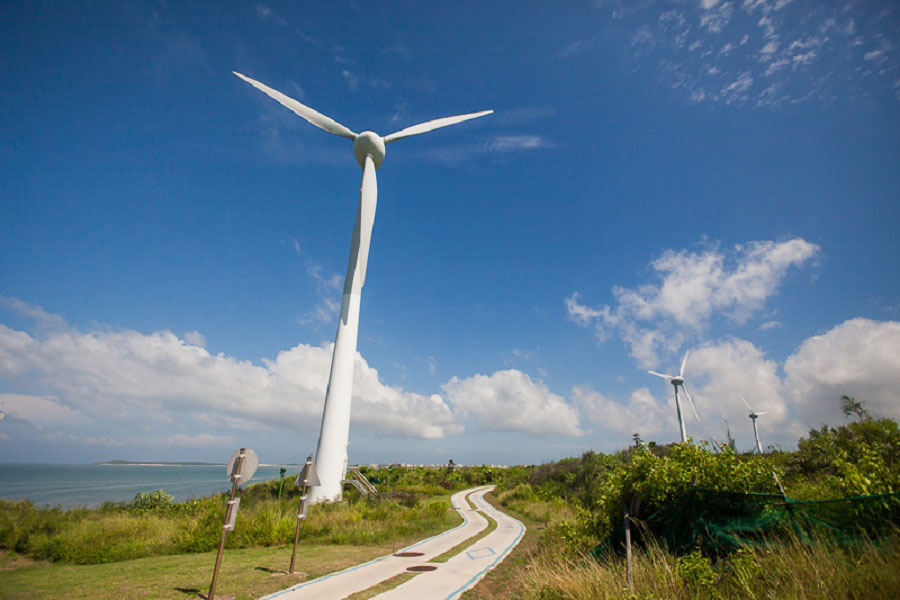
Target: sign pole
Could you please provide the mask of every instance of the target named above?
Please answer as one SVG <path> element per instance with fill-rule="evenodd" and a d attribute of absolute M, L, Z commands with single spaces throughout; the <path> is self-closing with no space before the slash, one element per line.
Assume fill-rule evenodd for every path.
<path fill-rule="evenodd" d="M 307 507 L 307 494 L 310 480 L 314 478 L 313 484 L 318 484 L 318 476 L 313 461 L 313 456 L 309 454 L 303 472 L 298 477 L 298 483 L 300 483 L 299 479 L 302 478 L 300 513 L 298 512 L 295 533 L 295 537 L 290 565 L 288 574 L 293 574 L 295 566 L 297 548 L 299 540 L 300 529 L 303 519 L 305 519 Z"/>
<path fill-rule="evenodd" d="M 215 589 L 219 570 L 223 554 L 227 533 L 231 519 L 232 513 L 235 508 L 235 496 L 238 483 L 241 477 L 241 469 L 243 461 L 245 457 L 245 448 L 240 448 L 232 476 L 232 487 L 229 500 L 226 506 L 226 510 L 223 527 L 212 579 L 208 595 L 208 600 L 214 600 Z"/>

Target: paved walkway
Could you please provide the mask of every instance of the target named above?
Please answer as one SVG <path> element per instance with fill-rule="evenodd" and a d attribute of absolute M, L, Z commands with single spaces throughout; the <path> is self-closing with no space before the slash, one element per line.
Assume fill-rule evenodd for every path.
<path fill-rule="evenodd" d="M 501 562 L 518 543 L 524 534 L 525 528 L 522 523 L 491 506 L 479 493 L 471 497 L 477 508 L 497 521 L 497 528 L 479 541 L 450 559 L 445 563 L 423 563 L 437 568 L 436 570 L 421 573 L 410 580 L 391 590 L 375 596 L 376 600 L 451 600 L 459 598 L 464 592 L 476 584 L 488 571 Z"/>
<path fill-rule="evenodd" d="M 444 553 L 467 539 L 476 535 L 487 527 L 488 523 L 480 514 L 469 507 L 464 498 L 468 494 L 477 507 L 485 506 L 493 510 L 481 497 L 494 487 L 487 486 L 458 492 L 451 497 L 451 503 L 465 521 L 455 528 L 402 549 L 397 553 L 412 552 L 422 553 L 422 556 L 404 557 L 387 555 L 359 565 L 303 583 L 265 597 L 265 600 L 303 600 L 307 599 L 328 600 L 340 600 L 357 592 L 362 591 L 396 575 L 406 572 L 408 567 L 421 564 Z M 437 597 L 429 594 L 415 598 L 421 600 Z"/>

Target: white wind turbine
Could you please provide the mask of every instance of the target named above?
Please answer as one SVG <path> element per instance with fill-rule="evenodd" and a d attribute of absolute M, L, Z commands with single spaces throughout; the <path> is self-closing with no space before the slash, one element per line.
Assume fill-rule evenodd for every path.
<path fill-rule="evenodd" d="M 757 419 L 760 415 L 767 414 L 767 412 L 756 412 L 746 401 L 742 395 L 739 397 L 743 403 L 750 411 L 749 417 L 752 422 L 756 445 L 755 450 L 756 453 L 762 454 L 762 448 L 758 432 L 757 423 Z"/>
<path fill-rule="evenodd" d="M 363 170 L 362 180 L 338 326 L 315 461 L 321 485 L 311 488 L 309 502 L 341 500 L 342 482 L 347 461 L 354 360 L 356 351 L 361 290 L 365 281 L 367 262 L 377 202 L 376 170 L 384 160 L 386 144 L 411 136 L 420 134 L 492 113 L 492 110 L 438 119 L 412 126 L 383 137 L 371 131 L 356 133 L 319 112 L 271 88 L 240 73 L 232 72 L 238 77 L 269 96 L 312 124 L 330 133 L 354 141 L 353 154 Z"/>
<path fill-rule="evenodd" d="M 690 404 L 693 413 L 699 422 L 699 417 L 696 410 L 690 395 L 684 386 L 684 371 L 689 352 L 686 352 L 683 359 L 679 375 L 668 375 L 652 371 L 647 372 L 651 374 L 665 379 L 673 385 L 675 394 L 675 401 L 681 436 L 681 442 L 685 442 L 687 439 L 682 408 L 678 392 L 679 385 L 681 387 Z"/>

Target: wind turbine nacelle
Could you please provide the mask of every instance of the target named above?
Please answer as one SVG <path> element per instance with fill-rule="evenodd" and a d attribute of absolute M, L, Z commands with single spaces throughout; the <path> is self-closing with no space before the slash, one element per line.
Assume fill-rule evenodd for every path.
<path fill-rule="evenodd" d="M 672 377 L 670 381 L 674 386 L 683 385 L 684 381 L 683 377 L 675 376 L 673 377 Z"/>
<path fill-rule="evenodd" d="M 384 139 L 377 134 L 371 131 L 365 131 L 357 135 L 353 149 L 355 158 L 361 167 L 364 167 L 366 155 L 371 155 L 376 169 L 380 166 L 384 159 L 386 151 Z"/>

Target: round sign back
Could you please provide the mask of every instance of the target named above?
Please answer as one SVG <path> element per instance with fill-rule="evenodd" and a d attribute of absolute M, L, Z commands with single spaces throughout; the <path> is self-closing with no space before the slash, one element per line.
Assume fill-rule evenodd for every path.
<path fill-rule="evenodd" d="M 255 451 L 249 448 L 244 448 L 237 451 L 233 454 L 229 461 L 226 469 L 226 473 L 229 479 L 233 481 L 236 474 L 241 476 L 237 479 L 238 485 L 243 485 L 250 481 L 256 470 L 259 464 L 259 460 Z M 238 458 L 243 452 L 244 457 L 240 464 L 240 470 L 235 473 L 235 467 L 237 466 Z"/>

